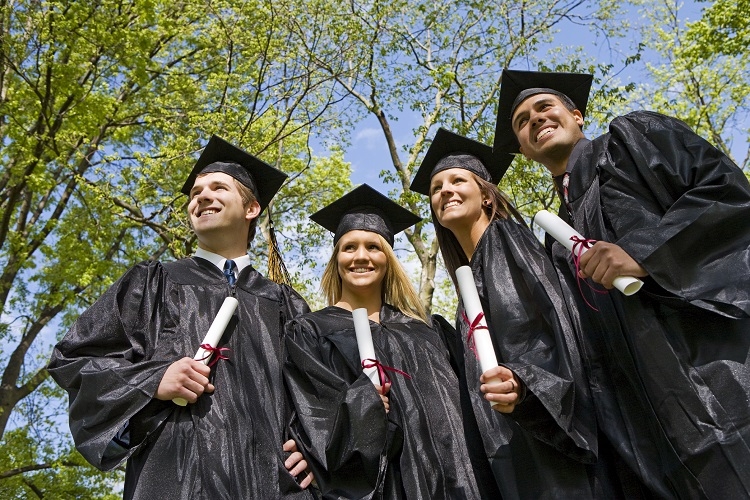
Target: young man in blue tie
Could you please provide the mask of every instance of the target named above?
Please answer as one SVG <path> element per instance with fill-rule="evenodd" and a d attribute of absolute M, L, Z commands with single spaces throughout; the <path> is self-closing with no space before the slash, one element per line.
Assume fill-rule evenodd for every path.
<path fill-rule="evenodd" d="M 282 328 L 286 320 L 309 310 L 305 301 L 289 287 L 265 279 L 251 265 L 247 250 L 254 237 L 258 217 L 285 180 L 286 175 L 214 135 L 206 147 L 181 191 L 189 196 L 188 215 L 199 244 L 194 256 L 173 262 L 144 262 L 130 269 L 92 307 L 85 311 L 55 348 L 49 367 L 51 375 L 70 395 L 70 426 L 78 449 L 90 463 L 106 471 L 127 460 L 124 498 L 312 498 L 312 493 L 306 489 L 313 477 L 303 474 L 306 464 L 287 434 L 288 410 L 284 398 L 280 361 Z M 210 362 L 192 359 L 225 298 L 230 296 L 237 298 L 239 305 L 214 350 L 209 348 Z M 184 407 L 173 403 L 175 397 L 189 402 Z"/>

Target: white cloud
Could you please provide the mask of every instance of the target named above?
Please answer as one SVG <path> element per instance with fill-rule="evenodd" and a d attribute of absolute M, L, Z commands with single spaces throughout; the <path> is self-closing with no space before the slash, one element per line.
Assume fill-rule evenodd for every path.
<path fill-rule="evenodd" d="M 355 147 L 363 147 L 370 150 L 380 147 L 384 142 L 381 129 L 375 128 L 365 128 L 356 133 L 354 140 L 355 142 Z"/>

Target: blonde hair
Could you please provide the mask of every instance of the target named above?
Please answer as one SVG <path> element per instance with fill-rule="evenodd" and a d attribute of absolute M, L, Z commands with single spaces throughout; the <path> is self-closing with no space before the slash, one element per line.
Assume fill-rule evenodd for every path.
<path fill-rule="evenodd" d="M 420 321 L 427 323 L 427 315 L 419 297 L 403 267 L 388 242 L 380 235 L 376 233 L 382 250 L 386 257 L 386 272 L 381 287 L 381 297 L 382 301 L 394 307 L 404 314 Z M 327 264 L 321 279 L 321 290 L 325 296 L 330 306 L 336 303 L 342 298 L 342 280 L 338 270 L 337 256 L 340 250 L 341 239 L 335 245 L 332 255 Z"/>

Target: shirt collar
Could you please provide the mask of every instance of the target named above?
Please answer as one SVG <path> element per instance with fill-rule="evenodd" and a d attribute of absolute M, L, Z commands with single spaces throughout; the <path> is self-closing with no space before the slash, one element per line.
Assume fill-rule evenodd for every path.
<path fill-rule="evenodd" d="M 207 260 L 216 266 L 218 269 L 223 271 L 226 258 L 222 256 L 198 247 L 193 256 Z M 237 267 L 237 276 L 246 267 L 250 265 L 250 258 L 247 254 L 232 259 L 235 263 Z"/>

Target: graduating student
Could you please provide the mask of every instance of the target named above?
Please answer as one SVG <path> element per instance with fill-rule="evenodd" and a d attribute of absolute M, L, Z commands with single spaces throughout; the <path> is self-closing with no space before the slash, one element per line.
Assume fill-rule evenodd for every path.
<path fill-rule="evenodd" d="M 433 221 L 445 265 L 454 282 L 457 267 L 470 265 L 500 367 L 483 374 L 473 349 L 470 325 L 476 318 L 468 318 L 459 303 L 458 324 L 463 337 L 454 345 L 462 388 L 462 408 L 474 466 L 484 498 L 567 498 L 616 497 L 620 492 L 612 486 L 606 461 L 597 462 L 596 425 L 571 321 L 565 308 L 557 275 L 543 247 L 496 185 L 512 159 L 510 155 L 493 155 L 490 147 L 440 128 L 437 133 L 411 185 L 412 190 L 429 196 Z M 489 401 L 499 402 L 493 411 Z"/>
<path fill-rule="evenodd" d="M 566 300 L 584 316 L 580 336 L 600 427 L 620 456 L 653 494 L 663 497 L 741 498 L 750 495 L 750 286 L 750 186 L 743 172 L 727 157 L 678 120 L 654 112 L 638 111 L 613 119 L 606 134 L 588 141 L 581 130 L 591 79 L 589 75 L 504 70 L 495 143 L 497 151 L 518 152 L 542 164 L 551 172 L 562 201 L 560 215 L 586 238 L 597 241 L 580 258 L 578 274 L 570 253 L 557 243 L 550 243 L 551 251 L 567 286 Z M 639 293 L 627 297 L 617 290 L 598 294 L 577 283 L 587 277 L 609 290 L 616 276 L 640 276 L 645 284 Z"/>
<path fill-rule="evenodd" d="M 251 267 L 247 250 L 255 234 L 257 219 L 284 181 L 286 175 L 214 135 L 206 147 L 181 191 L 189 196 L 188 215 L 199 242 L 195 256 L 173 262 L 144 262 L 130 269 L 95 304 L 85 311 L 55 348 L 48 368 L 51 375 L 70 394 L 69 424 L 78 450 L 94 466 L 108 471 L 127 459 L 124 498 L 200 498 L 209 499 L 265 498 L 310 498 L 312 493 L 302 490 L 312 478 L 300 473 L 306 465 L 288 437 L 280 357 L 283 322 L 310 309 L 291 288 L 267 280 Z M 212 367 L 192 359 L 223 302 L 230 295 L 240 302 L 220 341 Z M 178 406 L 171 399 L 183 398 L 190 404 Z"/>
<path fill-rule="evenodd" d="M 468 456 L 462 428 L 458 384 L 448 360 L 448 353 L 438 330 L 453 328 L 437 316 L 427 319 L 417 294 L 392 250 L 395 234 L 419 221 L 418 217 L 366 185 L 362 185 L 313 215 L 311 219 L 334 233 L 334 250 L 323 275 L 321 287 L 330 305 L 322 310 L 300 316 L 289 323 L 287 329 L 288 360 L 285 370 L 297 418 L 293 425 L 324 498 L 447 499 L 471 499 L 479 496 Z M 351 310 L 366 307 L 375 355 L 381 376 L 376 385 L 364 374 Z M 365 360 L 365 368 L 377 363 Z"/>

